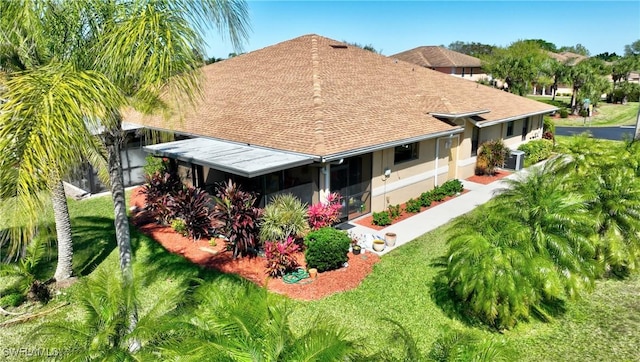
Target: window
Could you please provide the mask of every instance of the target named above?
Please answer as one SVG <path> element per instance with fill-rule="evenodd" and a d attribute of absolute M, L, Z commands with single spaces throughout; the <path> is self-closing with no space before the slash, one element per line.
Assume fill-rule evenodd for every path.
<path fill-rule="evenodd" d="M 514 132 L 514 121 L 509 121 L 507 125 L 507 131 L 506 136 L 508 137 L 513 136 Z"/>
<path fill-rule="evenodd" d="M 465 69 L 463 66 L 461 75 L 464 79 L 465 73 Z"/>
<path fill-rule="evenodd" d="M 479 141 L 480 129 L 477 127 L 473 127 L 472 135 L 471 140 L 471 157 L 473 157 L 477 155 L 478 146 Z"/>
<path fill-rule="evenodd" d="M 470 77 L 473 77 L 473 67 L 471 67 L 470 70 Z"/>
<path fill-rule="evenodd" d="M 404 162 L 414 160 L 418 158 L 418 143 L 405 144 L 400 146 L 395 146 L 394 157 L 394 164 L 398 164 Z"/>

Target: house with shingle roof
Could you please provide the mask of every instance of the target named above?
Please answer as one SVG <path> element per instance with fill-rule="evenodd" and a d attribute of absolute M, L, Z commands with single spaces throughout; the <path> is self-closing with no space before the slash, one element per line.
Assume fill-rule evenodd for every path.
<path fill-rule="evenodd" d="M 482 70 L 482 65 L 480 59 L 439 46 L 421 46 L 416 48 L 398 53 L 390 56 L 392 58 L 408 62 L 443 73 L 448 74 L 468 80 L 477 81 L 488 77 L 486 73 Z"/>
<path fill-rule="evenodd" d="M 453 178 L 462 179 L 473 175 L 478 146 L 485 141 L 501 138 L 511 147 L 542 136 L 543 115 L 556 110 L 552 106 L 377 54 L 312 33 L 203 67 L 202 96 L 193 107 L 174 107 L 172 113 L 165 116 L 146 116 L 136 113 L 126 115 L 125 120 L 151 129 L 169 130 L 181 135 L 183 139 L 144 147 L 145 152 L 178 160 L 181 173 L 187 183 L 206 188 L 231 177 L 247 189 L 258 191 L 264 204 L 276 193 L 290 192 L 309 203 L 321 201 L 328 193 L 336 191 L 343 195 L 348 218 L 386 209 L 388 205 L 401 203 Z"/>

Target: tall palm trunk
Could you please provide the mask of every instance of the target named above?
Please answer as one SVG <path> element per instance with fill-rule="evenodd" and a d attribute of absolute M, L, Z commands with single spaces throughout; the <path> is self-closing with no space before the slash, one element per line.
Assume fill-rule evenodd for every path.
<path fill-rule="evenodd" d="M 127 291 L 127 297 L 130 308 L 128 331 L 131 332 L 136 328 L 138 321 L 137 307 L 135 301 L 133 279 L 132 254 L 129 225 L 126 209 L 126 204 L 122 165 L 120 148 L 123 142 L 122 131 L 122 120 L 120 114 L 115 112 L 113 116 L 115 119 L 115 124 L 108 130 L 104 136 L 104 141 L 107 152 L 107 159 L 111 189 L 112 198 L 114 203 L 114 221 L 116 233 L 116 238 L 119 251 L 121 273 L 122 271 L 123 289 Z M 133 339 L 128 342 L 130 351 L 135 352 L 142 348 L 138 339 Z"/>
<path fill-rule="evenodd" d="M 114 220 L 116 236 L 120 259 L 120 266 L 123 277 L 124 284 L 128 286 L 132 284 L 133 277 L 132 264 L 132 252 L 128 218 L 126 212 L 126 204 L 120 147 L 123 139 L 120 119 L 117 126 L 107 132 L 104 137 L 107 154 L 107 159 L 111 189 L 112 198 L 114 203 Z"/>
<path fill-rule="evenodd" d="M 57 245 L 58 253 L 56 270 L 54 276 L 55 280 L 59 282 L 69 278 L 72 274 L 72 261 L 73 251 L 71 231 L 71 222 L 65 193 L 63 184 L 58 176 L 51 186 L 51 196 L 53 207 L 56 231 L 57 239 Z"/>

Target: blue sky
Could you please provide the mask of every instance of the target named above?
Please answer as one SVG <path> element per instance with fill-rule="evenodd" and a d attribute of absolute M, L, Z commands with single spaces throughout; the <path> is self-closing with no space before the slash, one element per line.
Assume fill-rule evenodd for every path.
<path fill-rule="evenodd" d="M 519 39 L 543 39 L 559 46 L 583 44 L 593 55 L 604 52 L 615 52 L 621 55 L 625 46 L 640 38 L 640 1 L 586 1 L 248 1 L 251 29 L 250 36 L 244 47 L 245 53 L 306 34 L 314 33 L 334 39 L 372 45 L 386 56 L 423 45 L 447 45 L 455 41 L 474 42 L 502 46 L 506 46 Z M 234 50 L 228 41 L 222 38 L 217 31 L 211 31 L 207 37 L 207 54 L 211 56 L 226 58 Z"/>

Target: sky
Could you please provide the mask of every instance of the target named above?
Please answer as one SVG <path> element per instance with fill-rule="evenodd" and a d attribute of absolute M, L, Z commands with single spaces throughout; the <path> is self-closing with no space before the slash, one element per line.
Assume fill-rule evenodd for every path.
<path fill-rule="evenodd" d="M 574 46 L 579 43 L 583 45 L 594 55 L 604 52 L 624 54 L 624 46 L 640 38 L 640 1 L 582 1 L 247 1 L 251 29 L 242 51 L 249 52 L 300 36 L 313 33 L 340 41 L 356 42 L 363 45 L 371 45 L 385 55 L 391 55 L 423 45 L 448 45 L 454 41 L 473 42 L 501 46 L 507 46 L 515 41 L 525 39 L 542 39 L 559 46 Z M 207 34 L 207 57 L 227 58 L 230 52 L 239 52 L 216 29 Z"/>

